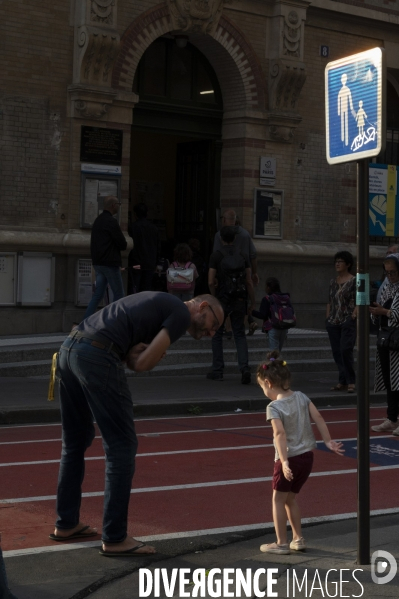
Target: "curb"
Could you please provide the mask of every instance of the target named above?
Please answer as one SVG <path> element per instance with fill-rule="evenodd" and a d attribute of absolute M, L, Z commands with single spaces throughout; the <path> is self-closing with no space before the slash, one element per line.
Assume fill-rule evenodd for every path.
<path fill-rule="evenodd" d="M 221 412 L 240 410 L 245 411 L 265 411 L 266 403 L 265 398 L 253 399 L 221 400 L 213 401 L 198 399 L 188 402 L 150 403 L 134 404 L 134 410 L 135 416 L 141 417 L 182 415 L 191 416 Z M 12 408 L 0 410 L 0 425 L 15 425 L 49 423 L 59 423 L 61 419 L 60 409 L 56 407 L 40 408 L 23 407 L 19 409 Z M 347 397 L 330 395 L 314 396 L 309 397 L 317 407 L 352 407 L 357 405 L 357 395 L 351 395 Z M 387 402 L 385 394 L 377 394 L 371 393 L 370 398 L 370 404 L 379 404 Z"/>

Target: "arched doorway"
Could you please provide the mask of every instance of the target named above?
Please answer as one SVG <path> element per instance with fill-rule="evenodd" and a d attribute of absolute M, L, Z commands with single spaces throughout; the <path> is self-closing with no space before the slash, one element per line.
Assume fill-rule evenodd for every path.
<path fill-rule="evenodd" d="M 166 35 L 155 40 L 144 53 L 135 72 L 133 90 L 141 99 L 134 109 L 131 141 L 130 164 L 130 210 L 136 202 L 143 201 L 149 205 L 149 215 L 160 228 L 166 251 L 170 256 L 174 243 L 196 237 L 200 240 L 203 253 L 210 254 L 216 226 L 216 210 L 219 205 L 221 141 L 222 133 L 223 104 L 221 90 L 213 68 L 203 54 L 183 36 Z"/>

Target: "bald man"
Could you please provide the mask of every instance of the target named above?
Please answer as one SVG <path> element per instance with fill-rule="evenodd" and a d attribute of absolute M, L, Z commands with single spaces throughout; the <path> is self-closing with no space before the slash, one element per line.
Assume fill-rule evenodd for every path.
<path fill-rule="evenodd" d="M 149 371 L 157 365 L 171 344 L 187 332 L 196 340 L 213 336 L 223 323 L 224 315 L 223 308 L 217 299 L 210 295 L 199 296 L 185 303 L 171 294 L 160 292 L 142 292 L 122 298 L 83 321 L 62 344 L 59 355 L 57 372 L 60 383 L 60 398 L 62 429 L 62 451 L 57 494 L 57 519 L 54 532 L 50 536 L 51 540 L 61 542 L 73 539 L 86 539 L 97 535 L 97 530 L 80 521 L 80 511 L 85 464 L 85 453 L 95 438 L 94 418 L 102 436 L 105 455 L 105 479 L 101 555 L 108 557 L 132 557 L 156 552 L 154 548 L 136 540 L 128 531 L 128 510 L 131 497 L 131 486 L 135 468 L 135 459 L 138 443 L 134 424 L 133 401 L 126 377 L 124 365 L 137 372 Z"/>
<path fill-rule="evenodd" d="M 121 251 L 126 249 L 127 242 L 123 233 L 117 221 L 114 216 L 119 211 L 120 203 L 118 199 L 114 196 L 107 196 L 104 201 L 104 208 L 102 213 L 97 217 L 92 226 L 91 243 L 91 257 L 96 276 L 96 288 L 92 298 L 86 310 L 84 318 L 91 316 L 95 311 L 103 297 L 108 283 L 111 288 L 113 295 L 113 302 L 124 297 L 123 283 L 120 269 L 122 264 L 121 255 Z"/>

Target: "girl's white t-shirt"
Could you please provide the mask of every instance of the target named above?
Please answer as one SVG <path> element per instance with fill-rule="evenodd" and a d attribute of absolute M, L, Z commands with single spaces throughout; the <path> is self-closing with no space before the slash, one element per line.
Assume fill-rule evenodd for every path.
<path fill-rule="evenodd" d="M 299 455 L 317 448 L 315 437 L 313 433 L 309 412 L 309 405 L 311 401 L 306 395 L 299 391 L 295 391 L 289 396 L 282 399 L 271 401 L 266 410 L 266 420 L 281 419 L 286 434 L 287 442 L 287 458 Z M 280 459 L 275 442 L 274 440 L 274 445 L 276 449 L 275 460 Z"/>

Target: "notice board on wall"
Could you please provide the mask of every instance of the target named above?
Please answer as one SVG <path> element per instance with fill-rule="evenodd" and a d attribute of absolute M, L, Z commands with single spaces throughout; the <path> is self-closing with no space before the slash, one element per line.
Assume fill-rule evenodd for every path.
<path fill-rule="evenodd" d="M 116 197 L 121 201 L 121 175 L 102 174 L 94 172 L 82 172 L 81 177 L 81 228 L 91 228 L 95 219 L 103 210 L 105 197 L 112 195 Z M 121 209 L 114 217 L 120 222 L 120 217 Z"/>
<path fill-rule="evenodd" d="M 281 239 L 283 234 L 282 225 L 283 197 L 283 190 L 267 190 L 263 188 L 254 188 L 254 224 L 253 229 L 255 238 L 260 238 Z"/>

